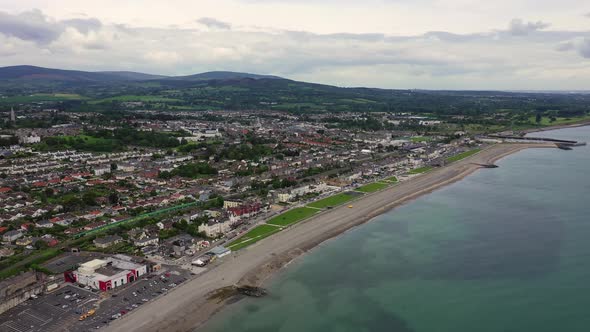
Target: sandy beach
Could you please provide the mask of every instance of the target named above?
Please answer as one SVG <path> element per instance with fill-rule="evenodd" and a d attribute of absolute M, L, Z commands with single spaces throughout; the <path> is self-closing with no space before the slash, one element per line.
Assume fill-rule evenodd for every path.
<path fill-rule="evenodd" d="M 379 192 L 364 196 L 353 203 L 353 208 L 343 206 L 328 210 L 244 249 L 223 258 L 223 263 L 175 288 L 166 295 L 144 305 L 107 326 L 105 331 L 190 331 L 202 325 L 215 313 L 226 305 L 226 301 L 208 298 L 211 293 L 220 288 L 233 285 L 260 285 L 288 263 L 323 242 L 411 200 L 451 183 L 458 181 L 482 167 L 475 164 L 483 164 L 492 163 L 503 157 L 527 148 L 545 148 L 556 147 L 552 144 L 498 144 L 487 148 L 468 158 L 400 183 Z M 493 171 L 493 169 L 486 169 L 482 171 Z"/>

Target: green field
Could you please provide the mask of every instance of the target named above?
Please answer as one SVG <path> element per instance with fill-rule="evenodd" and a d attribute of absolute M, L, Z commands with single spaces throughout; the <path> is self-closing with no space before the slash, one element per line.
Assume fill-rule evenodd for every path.
<path fill-rule="evenodd" d="M 43 102 L 64 101 L 73 100 L 83 100 L 87 99 L 87 98 L 77 94 L 68 94 L 62 93 L 48 94 L 44 94 L 40 93 L 24 96 L 15 96 L 3 98 L 0 98 L 0 103 L 20 103 Z"/>
<path fill-rule="evenodd" d="M 267 221 L 266 223 L 281 226 L 287 226 L 300 221 L 314 215 L 319 212 L 317 209 L 315 209 L 304 207 L 299 207 L 301 208 L 296 208 L 288 211 Z"/>
<path fill-rule="evenodd" d="M 394 183 L 398 182 L 398 178 L 396 176 L 392 176 L 392 177 L 386 179 L 383 181 L 387 181 L 393 183 Z"/>
<path fill-rule="evenodd" d="M 309 204 L 307 206 L 309 207 L 322 209 L 328 207 L 334 207 L 340 205 L 341 205 L 353 199 L 356 196 L 346 193 L 339 193 L 341 194 L 334 195 L 317 201 Z"/>
<path fill-rule="evenodd" d="M 181 102 L 184 100 L 179 99 L 163 97 L 164 96 L 150 95 L 123 95 L 119 96 L 101 99 L 91 101 L 90 104 L 96 104 L 106 102 L 152 102 L 152 103 L 157 102 Z"/>
<path fill-rule="evenodd" d="M 417 143 L 420 142 L 427 142 L 432 141 L 432 138 L 430 137 L 419 136 L 415 136 L 410 138 L 411 142 Z"/>
<path fill-rule="evenodd" d="M 420 174 L 425 173 L 433 169 L 433 167 L 431 166 L 422 166 L 424 167 L 417 168 L 410 171 L 409 170 L 409 174 Z"/>
<path fill-rule="evenodd" d="M 371 183 L 360 187 L 355 190 L 358 191 L 366 193 L 370 193 L 375 192 L 386 188 L 390 185 L 389 184 L 378 182 L 374 182 L 376 183 Z"/>
<path fill-rule="evenodd" d="M 453 162 L 461 160 L 477 153 L 481 151 L 481 149 L 477 148 L 479 149 L 475 149 L 461 153 L 451 157 L 446 158 L 446 161 L 449 162 Z"/>
<path fill-rule="evenodd" d="M 99 137 L 95 137 L 81 134 L 82 135 L 70 136 L 54 136 L 45 138 L 44 141 L 36 145 L 35 148 L 40 151 L 47 151 L 63 149 L 74 149 L 82 151 L 101 152 L 111 152 L 122 151 L 126 148 L 117 139 L 108 139 Z"/>
<path fill-rule="evenodd" d="M 280 231 L 280 228 L 268 225 L 261 225 L 254 228 L 244 235 L 243 236 L 227 245 L 227 247 L 233 251 L 235 251 L 245 247 L 265 238 L 271 235 Z"/>
<path fill-rule="evenodd" d="M 590 116 L 584 116 L 567 118 L 561 117 L 556 117 L 555 121 L 551 122 L 549 117 L 545 116 L 543 116 L 539 125 L 544 126 L 551 126 L 567 124 L 571 124 L 585 120 L 589 120 Z M 536 118 L 536 116 L 531 116 L 528 121 L 532 124 L 537 125 Z"/>

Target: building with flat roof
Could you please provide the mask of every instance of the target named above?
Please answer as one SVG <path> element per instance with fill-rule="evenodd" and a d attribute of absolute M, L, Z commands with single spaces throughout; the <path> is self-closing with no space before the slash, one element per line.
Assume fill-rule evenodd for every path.
<path fill-rule="evenodd" d="M 231 250 L 222 246 L 217 246 L 213 248 L 206 254 L 211 254 L 220 258 L 230 254 L 231 252 Z"/>
<path fill-rule="evenodd" d="M 111 257 L 103 259 L 95 259 L 81 264 L 77 270 L 73 271 L 65 271 L 64 276 L 66 282 L 78 283 L 98 290 L 105 291 L 116 288 L 136 280 L 141 276 L 147 273 L 147 267 L 146 265 L 133 262 L 130 258 L 119 255 L 115 257 Z"/>

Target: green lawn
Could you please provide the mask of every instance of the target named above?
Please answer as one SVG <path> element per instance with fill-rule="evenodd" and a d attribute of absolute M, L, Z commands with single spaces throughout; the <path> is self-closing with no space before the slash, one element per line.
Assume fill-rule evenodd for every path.
<path fill-rule="evenodd" d="M 478 148 L 476 149 L 475 149 L 461 153 L 451 157 L 446 158 L 446 161 L 449 162 L 453 162 L 461 160 L 477 153 L 481 151 L 482 150 Z"/>
<path fill-rule="evenodd" d="M 433 167 L 431 166 L 422 166 L 424 167 L 417 168 L 410 171 L 409 174 L 420 174 L 425 173 L 433 169 Z"/>
<path fill-rule="evenodd" d="M 306 207 L 299 207 L 301 208 L 296 208 L 288 211 L 267 221 L 268 224 L 272 224 L 282 226 L 287 226 L 300 221 L 314 215 L 319 212 L 319 210 Z"/>
<path fill-rule="evenodd" d="M 417 143 L 420 142 L 427 142 L 432 141 L 432 139 L 431 137 L 419 136 L 415 136 L 410 138 L 411 142 Z"/>
<path fill-rule="evenodd" d="M 360 187 L 355 190 L 358 191 L 366 193 L 370 193 L 375 192 L 386 188 L 390 185 L 384 183 L 376 182 L 375 183 L 371 183 Z"/>
<path fill-rule="evenodd" d="M 345 193 L 339 193 L 341 194 L 334 195 L 317 201 L 309 204 L 307 206 L 309 207 L 322 209 L 330 206 L 334 207 L 345 203 L 353 199 L 356 196 Z"/>
<path fill-rule="evenodd" d="M 124 95 L 96 100 L 89 102 L 92 104 L 96 104 L 104 102 L 109 102 L 113 101 L 122 102 L 163 102 L 181 102 L 184 100 L 179 99 L 163 97 L 164 96 L 150 95 Z"/>
<path fill-rule="evenodd" d="M 21 96 L 11 96 L 13 97 L 0 98 L 0 103 L 20 103 L 43 102 L 61 101 L 74 100 L 83 100 L 87 99 L 87 98 L 77 94 L 56 93 L 54 94 L 40 94 L 25 95 Z"/>
<path fill-rule="evenodd" d="M 543 116 L 540 123 L 538 123 L 542 126 L 551 126 L 567 124 L 572 124 L 583 120 L 587 120 L 590 119 L 590 116 L 586 115 L 588 116 L 573 117 L 569 118 L 560 117 L 556 117 L 556 120 L 552 122 L 550 121 L 550 117 L 546 116 Z M 537 125 L 536 118 L 536 116 L 531 116 L 528 121 L 532 124 Z"/>
<path fill-rule="evenodd" d="M 392 183 L 394 183 L 398 182 L 398 180 L 396 176 L 392 176 L 392 177 L 386 179 L 383 181 L 388 181 Z"/>
<path fill-rule="evenodd" d="M 280 231 L 280 228 L 268 225 L 261 225 L 254 228 L 247 233 L 243 236 L 227 245 L 227 247 L 233 251 L 235 251 L 245 247 L 263 239 L 275 233 Z"/>

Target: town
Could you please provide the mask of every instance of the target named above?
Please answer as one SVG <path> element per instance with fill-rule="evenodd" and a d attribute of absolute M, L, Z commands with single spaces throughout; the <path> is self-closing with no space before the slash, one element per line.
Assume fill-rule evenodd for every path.
<path fill-rule="evenodd" d="M 456 122 L 409 113 L 293 113 L 278 111 L 222 111 L 188 112 L 135 109 L 143 103 L 121 104 L 133 109 L 115 113 L 89 112 L 65 112 L 40 103 L 3 111 L 1 138 L 0 236 L 1 317 L 2 329 L 18 332 L 100 328 L 185 281 L 223 263 L 224 256 L 244 248 L 317 214 L 341 205 L 353 209 L 355 200 L 474 154 L 487 145 L 502 141 L 485 135 L 480 131 L 467 132 L 460 116 Z"/>

